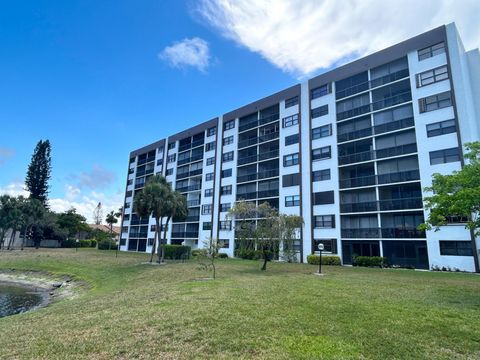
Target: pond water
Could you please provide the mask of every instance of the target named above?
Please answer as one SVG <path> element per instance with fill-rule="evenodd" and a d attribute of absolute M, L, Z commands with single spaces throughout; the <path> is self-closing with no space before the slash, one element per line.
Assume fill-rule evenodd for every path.
<path fill-rule="evenodd" d="M 30 288 L 23 286 L 0 282 L 0 318 L 10 315 L 16 314 L 27 311 L 39 305 L 43 302 L 44 297 L 44 293 L 34 291 Z"/>

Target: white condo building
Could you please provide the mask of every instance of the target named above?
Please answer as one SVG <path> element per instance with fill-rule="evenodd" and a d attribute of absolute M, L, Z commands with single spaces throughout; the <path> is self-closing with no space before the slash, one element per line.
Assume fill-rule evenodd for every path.
<path fill-rule="evenodd" d="M 186 221 L 169 223 L 168 243 L 189 245 L 196 249 L 208 236 L 222 239 L 226 245 L 223 251 L 233 257 L 235 248 L 234 227 L 226 218 L 227 210 L 238 200 L 243 199 L 257 203 L 268 202 L 282 213 L 302 215 L 305 224 L 295 245 L 301 262 L 323 242 L 326 252 L 338 255 L 344 264 L 351 264 L 354 255 L 387 257 L 391 264 L 426 269 L 438 266 L 475 272 L 480 244 L 465 227 L 465 218 L 453 217 L 437 232 L 416 230 L 426 217 L 422 202 L 423 188 L 431 185 L 432 173 L 448 174 L 464 166 L 463 145 L 480 139 L 480 54 L 478 49 L 465 51 L 454 24 L 450 24 L 432 30 L 220 116 L 131 152 L 128 171 L 120 249 L 126 251 L 150 252 L 154 236 L 154 219 L 137 217 L 133 209 L 133 197 L 154 174 L 161 174 L 187 197 L 189 212 Z"/>

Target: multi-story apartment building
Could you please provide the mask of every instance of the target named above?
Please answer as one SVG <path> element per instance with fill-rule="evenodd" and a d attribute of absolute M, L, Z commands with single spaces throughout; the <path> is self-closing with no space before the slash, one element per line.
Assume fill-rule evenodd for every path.
<path fill-rule="evenodd" d="M 392 264 L 428 269 L 437 266 L 474 272 L 479 245 L 465 227 L 465 218 L 452 216 L 439 232 L 418 230 L 426 215 L 423 205 L 424 187 L 431 185 L 432 173 L 448 174 L 463 167 L 463 144 L 480 139 L 480 55 L 478 49 L 465 51 L 453 23 L 427 32 L 403 42 L 335 69 L 135 151 L 131 152 L 125 201 L 125 213 L 122 221 L 121 250 L 149 252 L 153 241 L 154 219 L 140 218 L 132 211 L 133 196 L 153 174 L 163 174 L 172 185 L 187 196 L 189 215 L 185 221 L 172 223 L 168 231 L 168 243 L 201 246 L 203 240 L 211 236 L 225 241 L 225 252 L 233 257 L 235 247 L 234 230 L 226 215 L 229 208 L 239 199 L 261 203 L 265 201 L 278 208 L 281 213 L 302 215 L 305 223 L 296 246 L 301 261 L 317 249 L 318 243 L 323 243 L 327 252 L 340 255 L 343 264 L 351 264 L 355 255 L 388 257 Z"/>

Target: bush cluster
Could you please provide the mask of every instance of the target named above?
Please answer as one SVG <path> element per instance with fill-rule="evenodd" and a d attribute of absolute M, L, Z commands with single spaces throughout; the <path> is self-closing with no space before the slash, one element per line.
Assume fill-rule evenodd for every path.
<path fill-rule="evenodd" d="M 87 248 L 92 247 L 92 248 L 96 247 L 97 243 L 95 239 L 88 240 L 80 240 L 77 245 L 77 243 L 75 239 L 66 239 L 61 241 L 61 247 L 64 248 L 77 248 L 75 247 L 83 248 Z"/>
<path fill-rule="evenodd" d="M 388 259 L 384 257 L 376 256 L 358 256 L 353 259 L 353 266 L 374 267 L 384 267 L 388 266 Z"/>
<path fill-rule="evenodd" d="M 228 258 L 228 254 L 224 253 L 218 253 L 218 258 L 223 258 L 221 259 Z"/>
<path fill-rule="evenodd" d="M 175 260 L 188 259 L 190 256 L 191 251 L 191 247 L 190 246 L 178 245 L 162 245 L 162 246 L 164 250 L 164 258 L 167 259 Z"/>
<path fill-rule="evenodd" d="M 337 266 L 341 265 L 341 262 L 340 257 L 332 255 L 324 255 L 326 256 L 322 256 L 322 265 L 332 265 Z M 308 264 L 317 265 L 319 265 L 320 260 L 320 256 L 312 254 L 307 256 L 307 260 Z"/>
<path fill-rule="evenodd" d="M 191 255 L 192 257 L 196 257 L 202 255 L 203 251 L 202 249 L 195 249 L 191 251 Z"/>
<path fill-rule="evenodd" d="M 115 241 L 107 239 L 103 239 L 105 240 L 101 240 L 98 244 L 98 249 L 101 250 L 107 250 L 112 249 L 110 250 L 115 250 L 117 249 L 117 245 Z"/>

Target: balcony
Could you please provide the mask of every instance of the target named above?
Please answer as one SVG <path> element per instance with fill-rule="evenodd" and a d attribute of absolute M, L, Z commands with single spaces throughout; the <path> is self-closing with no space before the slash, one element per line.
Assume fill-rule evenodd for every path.
<path fill-rule="evenodd" d="M 414 126 L 414 117 L 399 120 L 388 123 L 362 129 L 340 134 L 338 134 L 337 138 L 338 142 L 344 142 L 374 135 L 378 135 L 384 133 L 402 129 Z"/>
<path fill-rule="evenodd" d="M 249 121 L 239 126 L 239 132 L 242 132 L 259 126 L 265 124 L 275 121 L 279 119 L 279 113 L 277 113 L 264 117 L 260 118 L 259 120 L 255 119 Z"/>
<path fill-rule="evenodd" d="M 263 153 L 256 155 L 252 155 L 247 157 L 241 158 L 238 159 L 238 165 L 243 165 L 259 161 L 267 160 L 268 159 L 275 158 L 279 156 L 279 149 L 271 151 L 264 153 Z"/>
<path fill-rule="evenodd" d="M 237 176 L 237 183 L 239 183 L 253 181 L 260 179 L 262 179 L 279 176 L 279 171 L 278 169 L 275 169 L 271 170 L 247 175 Z"/>
<path fill-rule="evenodd" d="M 373 239 L 380 238 L 380 228 L 368 228 L 352 229 L 349 228 L 345 229 L 341 229 L 341 237 L 344 238 L 357 238 L 368 239 L 372 238 Z"/>
<path fill-rule="evenodd" d="M 152 169 L 142 170 L 138 171 L 137 169 L 136 176 L 137 177 L 138 177 L 151 174 L 154 172 L 154 168 L 150 168 Z"/>
<path fill-rule="evenodd" d="M 195 239 L 198 238 L 198 231 L 194 232 L 172 232 L 171 237 L 172 238 L 182 239 L 189 238 Z"/>
<path fill-rule="evenodd" d="M 345 111 L 337 113 L 337 121 L 343 120 L 354 117 L 374 111 L 400 104 L 406 102 L 411 101 L 411 92 L 410 90 L 403 93 L 376 101 L 369 104 L 364 105 Z"/>
<path fill-rule="evenodd" d="M 369 212 L 385 211 L 396 210 L 400 210 L 421 209 L 423 206 L 423 202 L 421 197 L 417 197 L 413 198 L 393 199 L 386 199 L 378 201 L 360 202 L 340 204 L 340 209 L 341 213 Z"/>
<path fill-rule="evenodd" d="M 409 154 L 416 153 L 417 151 L 417 146 L 416 142 L 411 144 L 401 145 L 389 148 L 375 150 L 371 150 L 347 155 L 340 156 L 338 157 L 339 165 L 344 165 L 367 161 Z"/>
<path fill-rule="evenodd" d="M 204 169 L 196 169 L 198 170 L 193 170 L 189 172 L 187 172 L 180 174 L 177 173 L 176 180 L 194 176 L 201 175 L 203 170 Z"/>
<path fill-rule="evenodd" d="M 200 215 L 190 215 L 192 216 L 187 216 L 183 222 L 199 222 Z"/>
<path fill-rule="evenodd" d="M 406 171 L 387 174 L 377 175 L 372 175 L 360 177 L 350 178 L 340 180 L 340 189 L 348 188 L 359 187 L 374 185 L 378 185 L 392 183 L 412 181 L 419 180 L 420 178 L 419 170 L 419 169 Z"/>
<path fill-rule="evenodd" d="M 388 83 L 396 81 L 404 78 L 409 76 L 409 71 L 407 68 L 391 74 L 369 81 L 359 84 L 353 86 L 349 88 L 336 92 L 336 98 L 337 100 L 365 91 L 369 89 L 388 84 Z"/>
<path fill-rule="evenodd" d="M 245 140 L 240 141 L 238 145 L 238 149 L 239 149 L 258 144 L 275 139 L 279 138 L 279 132 L 275 132 L 268 134 L 259 136 L 254 138 L 250 138 Z"/>
<path fill-rule="evenodd" d="M 419 230 L 415 228 L 382 228 L 382 237 L 385 238 L 423 238 L 427 237 L 425 231 Z"/>
<path fill-rule="evenodd" d="M 245 193 L 241 194 L 237 194 L 237 201 L 242 199 L 244 200 L 257 199 L 261 198 L 278 197 L 279 195 L 279 191 L 277 188 L 276 190 L 272 190 L 253 192 Z"/>
<path fill-rule="evenodd" d="M 198 199 L 196 200 L 191 200 L 187 201 L 187 207 L 196 207 L 200 206 L 200 200 Z"/>
<path fill-rule="evenodd" d="M 202 185 L 200 184 L 194 184 L 196 185 L 191 185 L 186 187 L 182 187 L 177 189 L 176 190 L 180 192 L 188 192 L 193 191 L 200 190 Z"/>
<path fill-rule="evenodd" d="M 137 166 L 139 166 L 150 162 L 155 161 L 155 156 L 151 157 L 150 157 L 140 160 L 138 160 Z"/>
<path fill-rule="evenodd" d="M 180 152 L 203 145 L 204 143 L 204 139 L 197 141 L 192 143 L 186 144 L 179 146 L 179 148 L 178 152 Z"/>
<path fill-rule="evenodd" d="M 130 238 L 147 238 L 148 236 L 148 232 L 130 232 L 129 235 Z"/>

